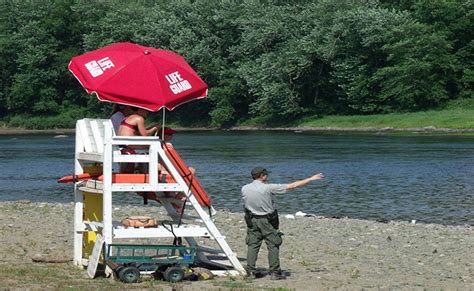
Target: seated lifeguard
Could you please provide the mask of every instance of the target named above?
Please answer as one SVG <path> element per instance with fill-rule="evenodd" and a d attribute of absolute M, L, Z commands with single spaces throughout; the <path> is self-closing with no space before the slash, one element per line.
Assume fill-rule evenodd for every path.
<path fill-rule="evenodd" d="M 154 125 L 148 128 L 145 127 L 145 119 L 148 115 L 149 111 L 141 108 L 134 107 L 130 107 L 129 114 L 124 117 L 121 122 L 117 134 L 119 136 L 151 136 L 155 134 L 159 127 L 159 125 Z M 120 173 L 134 173 L 136 169 L 135 164 L 131 163 L 124 163 L 120 165 Z M 122 154 L 136 154 L 136 149 L 140 149 L 140 147 L 135 147 L 127 145 L 121 145 L 120 148 Z"/>
<path fill-rule="evenodd" d="M 114 104 L 113 109 L 109 118 L 111 121 L 114 129 L 114 133 L 118 135 L 120 125 L 124 118 L 132 113 L 130 107 L 131 106 L 124 105 Z"/>

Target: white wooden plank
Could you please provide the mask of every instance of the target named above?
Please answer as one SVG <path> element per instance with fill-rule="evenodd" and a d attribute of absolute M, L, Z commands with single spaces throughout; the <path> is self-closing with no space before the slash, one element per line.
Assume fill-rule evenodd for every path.
<path fill-rule="evenodd" d="M 82 265 L 82 250 L 83 234 L 79 232 L 82 228 L 83 210 L 83 196 L 82 192 L 78 190 L 78 185 L 74 183 L 74 220 L 73 243 L 73 261 L 75 265 L 80 266 Z M 83 165 L 77 158 L 79 150 L 81 153 L 84 149 L 82 138 L 81 140 L 80 122 L 76 122 L 76 134 L 75 147 L 76 155 L 75 153 L 74 172 L 75 174 L 79 174 L 83 173 Z"/>
<path fill-rule="evenodd" d="M 103 162 L 103 155 L 102 153 L 84 152 L 81 152 L 77 153 L 77 159 L 85 161 Z"/>
<path fill-rule="evenodd" d="M 90 130 L 88 129 L 88 125 L 84 119 L 82 120 L 77 121 L 77 128 L 78 126 L 80 136 L 79 137 L 81 140 L 84 147 L 84 151 L 87 152 L 92 152 L 93 148 L 91 144 L 90 135 Z M 79 152 L 83 152 L 83 150 L 81 149 L 75 149 L 81 151 Z M 77 137 L 77 131 L 76 133 L 76 139 Z"/>
<path fill-rule="evenodd" d="M 104 149 L 103 135 L 104 135 L 103 131 L 104 129 L 103 125 L 102 120 L 90 120 L 90 126 L 92 131 L 93 137 L 92 143 L 93 151 L 94 152 L 102 153 Z"/>
<path fill-rule="evenodd" d="M 105 134 L 104 139 L 106 142 L 104 145 L 103 177 L 103 218 L 104 226 L 102 234 L 103 234 L 105 242 L 108 244 L 112 243 L 113 234 L 112 233 L 112 182 L 112 146 L 110 142 L 112 138 L 111 128 L 105 129 Z"/>
<path fill-rule="evenodd" d="M 120 152 L 114 151 L 113 158 L 114 162 L 118 163 L 122 163 L 126 162 L 131 163 L 131 162 L 140 163 L 149 163 L 150 159 L 150 156 L 146 154 L 141 155 L 143 154 L 131 155 L 121 154 Z"/>
<path fill-rule="evenodd" d="M 155 228 L 128 228 L 120 227 L 114 228 L 113 232 L 114 238 L 157 238 L 174 237 L 168 226 L 169 229 L 160 226 Z M 208 230 L 204 227 L 184 225 L 177 227 L 177 225 L 174 225 L 173 230 L 174 234 L 178 237 L 208 237 L 210 234 Z"/>
<path fill-rule="evenodd" d="M 159 143 L 160 139 L 156 137 L 152 137 L 134 136 L 114 136 L 112 141 L 112 145 L 120 145 L 124 144 L 131 145 L 139 145 L 148 146 L 152 144 L 153 143 Z"/>
<path fill-rule="evenodd" d="M 94 278 L 96 274 L 97 268 L 104 244 L 104 240 L 102 236 L 98 233 L 96 237 L 96 242 L 95 242 L 92 254 L 89 258 L 89 264 L 88 262 L 87 272 L 90 278 Z"/>
<path fill-rule="evenodd" d="M 160 148 L 160 144 L 158 143 L 154 143 L 150 145 L 149 162 L 148 166 L 149 170 L 149 182 L 151 187 L 153 188 L 157 188 L 158 186 L 158 172 L 159 174 L 158 167 L 158 149 Z"/>
<path fill-rule="evenodd" d="M 117 192 L 156 192 L 163 191 L 161 192 L 182 191 L 182 188 L 183 189 L 181 185 L 174 183 L 167 184 L 165 183 L 161 183 L 156 186 L 157 187 L 152 186 L 149 184 L 129 184 L 121 183 L 119 184 L 113 184 L 112 187 L 112 191 Z"/>

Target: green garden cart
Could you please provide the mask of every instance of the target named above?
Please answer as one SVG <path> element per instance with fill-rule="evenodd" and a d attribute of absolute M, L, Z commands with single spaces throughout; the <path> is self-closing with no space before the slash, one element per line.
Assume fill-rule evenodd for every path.
<path fill-rule="evenodd" d="M 172 282 L 180 282 L 184 277 L 186 268 L 194 263 L 196 251 L 196 247 L 191 247 L 179 245 L 146 245 L 124 244 L 107 244 L 105 259 L 107 265 L 113 269 L 117 277 L 122 281 L 126 283 L 134 283 L 138 281 L 141 274 L 151 274 L 158 278 L 162 278 L 167 281 Z"/>

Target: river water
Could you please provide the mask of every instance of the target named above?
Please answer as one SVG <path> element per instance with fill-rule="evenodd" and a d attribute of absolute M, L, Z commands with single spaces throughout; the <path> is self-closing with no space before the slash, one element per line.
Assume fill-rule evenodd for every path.
<path fill-rule="evenodd" d="M 314 173 L 324 172 L 326 179 L 275 197 L 280 213 L 294 213 L 298 211 L 325 216 L 347 217 L 373 220 L 400 220 L 447 224 L 474 224 L 474 135 L 408 134 L 342 133 L 253 131 L 208 131 L 204 132 L 183 132 L 175 135 L 174 145 L 187 164 L 196 168 L 201 182 L 212 197 L 214 208 L 242 212 L 240 193 L 241 186 L 251 181 L 250 170 L 257 164 L 271 170 L 270 183 L 285 183 L 304 178 Z M 63 202 L 73 202 L 73 189 L 72 185 L 56 184 L 56 178 L 73 173 L 74 165 L 74 135 L 61 138 L 50 135 L 18 136 L 0 136 L 0 201 L 27 199 L 32 201 Z M 138 204 L 142 202 L 134 193 L 114 195 L 114 204 Z"/>

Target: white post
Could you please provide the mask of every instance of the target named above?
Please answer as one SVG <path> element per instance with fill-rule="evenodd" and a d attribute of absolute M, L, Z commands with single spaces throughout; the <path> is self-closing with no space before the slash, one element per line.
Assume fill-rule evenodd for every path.
<path fill-rule="evenodd" d="M 157 187 L 159 182 L 158 171 L 158 148 L 160 147 L 160 143 L 156 142 L 150 144 L 149 153 L 149 167 L 148 165 L 149 171 L 149 182 L 153 187 Z"/>
<path fill-rule="evenodd" d="M 104 129 L 104 140 L 103 163 L 103 227 L 104 225 L 102 234 L 104 238 L 105 243 L 108 244 L 112 243 L 113 234 L 112 215 L 112 130 L 110 126 L 106 126 Z"/>
<path fill-rule="evenodd" d="M 74 184 L 74 224 L 73 245 L 74 249 L 73 254 L 73 260 L 74 264 L 78 266 L 82 266 L 82 260 L 83 228 L 83 193 L 78 189 L 76 184 Z M 75 175 L 83 173 L 83 167 L 81 163 L 78 158 L 78 153 L 83 151 L 84 146 L 82 140 L 78 124 L 76 122 L 75 156 L 75 168 L 74 173 Z"/>

